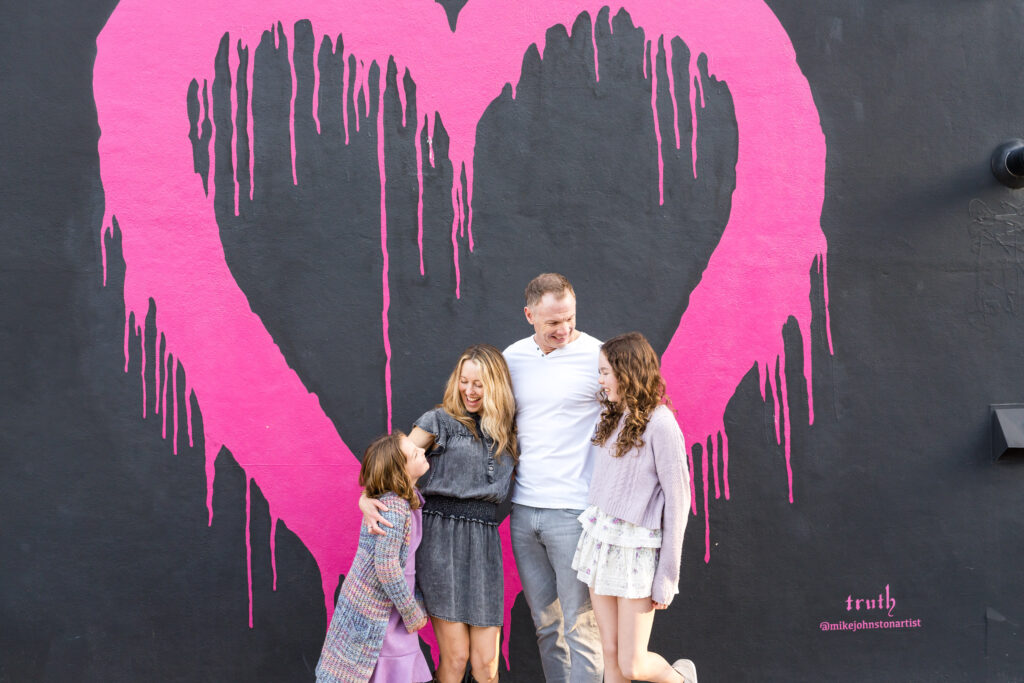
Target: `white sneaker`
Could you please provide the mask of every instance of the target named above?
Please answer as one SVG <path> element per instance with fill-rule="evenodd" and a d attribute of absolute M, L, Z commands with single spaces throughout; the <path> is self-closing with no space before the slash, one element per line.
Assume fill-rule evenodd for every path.
<path fill-rule="evenodd" d="M 680 659 L 672 664 L 672 668 L 682 676 L 685 683 L 697 683 L 697 677 L 695 664 L 690 659 Z"/>

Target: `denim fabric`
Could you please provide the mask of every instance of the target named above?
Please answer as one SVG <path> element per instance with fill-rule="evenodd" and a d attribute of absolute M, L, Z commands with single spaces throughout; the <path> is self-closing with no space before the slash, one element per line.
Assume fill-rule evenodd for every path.
<path fill-rule="evenodd" d="M 482 438 L 476 438 L 469 429 L 449 415 L 443 408 L 435 408 L 419 417 L 413 425 L 435 435 L 434 443 L 427 454 L 431 467 L 418 483 L 420 492 L 426 497 L 438 495 L 462 499 L 473 499 L 496 503 L 504 501 L 509 493 L 515 462 L 514 458 L 507 452 L 502 453 L 499 459 L 493 452 L 494 440 L 481 430 Z"/>
<path fill-rule="evenodd" d="M 577 518 L 583 510 L 537 508 L 513 504 L 510 527 L 513 550 L 524 593 L 535 625 L 546 683 L 601 683 L 604 675 L 599 632 L 586 585 L 579 581 L 571 566 L 582 528 Z"/>
<path fill-rule="evenodd" d="M 434 617 L 475 626 L 501 626 L 504 614 L 503 561 L 495 507 L 508 496 L 515 464 L 513 457 L 507 452 L 497 459 L 492 452 L 493 440 L 484 433 L 482 438 L 475 438 L 471 431 L 439 407 L 420 416 L 415 425 L 436 436 L 428 457 L 430 469 L 418 484 L 427 501 L 423 513 L 423 538 L 417 554 L 417 579 L 424 597 L 427 612 Z"/>
<path fill-rule="evenodd" d="M 502 625 L 504 614 L 503 558 L 498 527 L 473 520 L 459 519 L 423 512 L 423 539 L 416 553 L 417 580 L 423 595 L 428 615 L 449 621 L 484 627 Z"/>

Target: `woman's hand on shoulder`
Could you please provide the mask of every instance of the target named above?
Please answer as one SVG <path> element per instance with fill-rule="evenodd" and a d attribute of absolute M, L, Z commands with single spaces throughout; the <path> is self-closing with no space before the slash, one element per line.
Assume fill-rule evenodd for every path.
<path fill-rule="evenodd" d="M 386 535 L 386 531 L 382 527 L 392 528 L 393 524 L 383 517 L 382 513 L 390 510 L 385 503 L 378 499 L 367 497 L 364 492 L 360 496 L 358 503 L 358 507 L 363 514 L 362 524 L 367 527 L 368 531 L 372 534 L 377 535 Z"/>
<path fill-rule="evenodd" d="M 383 495 L 380 500 L 389 508 L 381 513 L 389 530 L 384 530 L 385 534 L 398 532 L 402 531 L 403 526 L 410 515 L 412 510 L 410 502 L 404 498 L 392 492 Z"/>

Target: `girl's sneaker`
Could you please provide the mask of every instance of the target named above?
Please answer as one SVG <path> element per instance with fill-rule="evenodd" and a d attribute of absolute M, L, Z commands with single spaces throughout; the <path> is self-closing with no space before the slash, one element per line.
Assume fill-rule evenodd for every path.
<path fill-rule="evenodd" d="M 672 664 L 672 668 L 682 676 L 685 683 L 697 683 L 697 677 L 695 664 L 690 659 L 680 659 Z"/>

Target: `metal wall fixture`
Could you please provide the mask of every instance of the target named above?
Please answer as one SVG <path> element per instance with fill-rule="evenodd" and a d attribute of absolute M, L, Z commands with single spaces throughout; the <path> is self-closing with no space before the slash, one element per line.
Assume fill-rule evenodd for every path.
<path fill-rule="evenodd" d="M 991 159 L 991 168 L 994 175 L 1003 185 L 1016 189 L 1024 187 L 1024 139 L 1011 139 L 1001 144 L 993 153 Z"/>
<path fill-rule="evenodd" d="M 992 428 L 991 439 L 993 460 L 997 460 L 1011 456 L 1018 459 L 1024 456 L 1024 404 L 1017 403 L 1009 404 L 994 404 L 990 405 L 992 417 Z"/>

